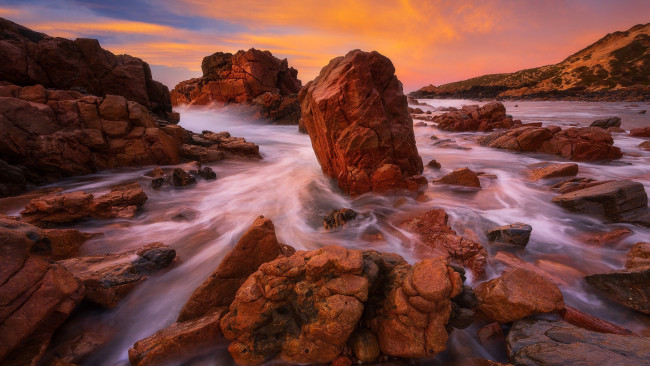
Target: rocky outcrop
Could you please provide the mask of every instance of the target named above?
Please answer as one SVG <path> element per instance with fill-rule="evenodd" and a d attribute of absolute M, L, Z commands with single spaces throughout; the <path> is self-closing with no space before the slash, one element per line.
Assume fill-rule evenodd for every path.
<path fill-rule="evenodd" d="M 621 125 L 621 118 L 619 117 L 609 117 L 611 118 L 602 119 L 593 121 L 590 125 L 590 127 L 598 127 L 603 129 L 607 129 L 613 127 L 620 127 Z"/>
<path fill-rule="evenodd" d="M 32 199 L 21 213 L 24 220 L 40 227 L 49 227 L 73 222 L 90 217 L 98 219 L 121 218 L 131 218 L 135 216 L 137 209 L 145 203 L 148 198 L 139 183 L 130 184 L 113 187 L 110 192 L 97 198 L 90 194 L 80 191 L 61 194 L 47 195 Z"/>
<path fill-rule="evenodd" d="M 355 329 L 369 329 L 375 335 L 379 349 L 384 355 L 417 358 L 430 357 L 444 350 L 448 336 L 446 325 L 452 323 L 461 306 L 451 300 L 466 292 L 461 275 L 446 265 L 444 259 L 429 259 L 412 266 L 396 255 L 369 251 L 349 250 L 336 246 L 330 246 L 309 252 L 300 251 L 289 257 L 282 257 L 263 265 L 247 279 L 238 292 L 228 314 L 221 320 L 221 327 L 225 336 L 232 341 L 228 349 L 237 363 L 250 365 L 258 364 L 275 357 L 290 363 L 323 363 L 332 361 L 340 355 Z M 367 343 L 374 344 L 374 338 L 365 331 Z"/>
<path fill-rule="evenodd" d="M 193 293 L 183 307 L 178 317 L 178 322 L 199 318 L 211 310 L 218 307 L 229 306 L 235 297 L 237 291 L 250 275 L 258 269 L 262 264 L 273 260 L 280 255 L 291 253 L 291 250 L 277 242 L 274 226 L 270 219 L 260 215 L 239 240 L 235 246 L 223 259 L 215 271 Z"/>
<path fill-rule="evenodd" d="M 552 164 L 542 167 L 534 169 L 530 172 L 530 179 L 534 181 L 545 179 L 555 178 L 559 177 L 576 176 L 578 173 L 578 165 L 574 163 L 567 163 L 563 164 Z"/>
<path fill-rule="evenodd" d="M 592 161 L 618 159 L 622 156 L 621 150 L 613 144 L 613 139 L 610 133 L 597 127 L 575 128 L 562 129 L 556 126 L 542 127 L 533 127 L 527 126 L 506 131 L 496 132 L 478 139 L 478 143 L 484 146 L 521 152 L 536 152 L 561 156 L 567 159 L 577 161 Z"/>
<path fill-rule="evenodd" d="M 86 288 L 85 299 L 92 302 L 108 308 L 112 308 L 150 274 L 151 274 L 170 265 L 176 256 L 175 250 L 167 245 L 158 242 L 148 244 L 140 248 L 115 254 L 81 257 L 73 258 L 57 262 L 68 270 L 75 278 L 84 283 Z"/>
<path fill-rule="evenodd" d="M 476 277 L 482 277 L 485 273 L 485 268 L 487 257 L 487 252 L 481 244 L 467 239 L 457 234 L 448 224 L 448 214 L 442 209 L 435 209 L 418 216 L 410 219 L 400 224 L 400 228 L 420 235 L 420 239 L 423 244 L 448 257 L 452 260 L 470 269 Z"/>
<path fill-rule="evenodd" d="M 480 181 L 477 174 L 473 171 L 466 167 L 459 169 L 455 170 L 439 179 L 434 180 L 435 183 L 447 184 L 451 185 L 468 187 L 481 189 Z"/>
<path fill-rule="evenodd" d="M 47 258 L 51 253 L 49 242 L 42 230 L 23 222 L 0 217 L 0 293 L 0 363 L 8 365 L 36 364 L 43 355 L 54 331 L 68 316 L 84 296 L 84 286 L 74 278 L 72 274 L 60 265 L 48 262 Z"/>
<path fill-rule="evenodd" d="M 355 50 L 342 57 L 335 58 L 323 68 L 317 78 L 306 85 L 299 94 L 302 112 L 301 125 L 309 134 L 314 151 L 324 173 L 336 179 L 340 188 L 353 196 L 371 191 L 380 192 L 399 188 L 417 189 L 418 184 L 410 178 L 423 172 L 423 165 L 415 143 L 412 120 L 409 114 L 406 98 L 402 91 L 402 86 L 396 76 L 394 67 L 389 59 L 376 52 L 366 52 Z"/>
<path fill-rule="evenodd" d="M 646 337 L 639 337 L 601 333 L 588 330 L 571 325 L 565 322 L 531 318 L 516 321 L 507 336 L 507 344 L 511 363 L 518 365 L 645 365 L 650 357 L 650 339 Z"/>
<path fill-rule="evenodd" d="M 579 212 L 597 216 L 612 222 L 621 222 L 632 223 L 648 227 L 650 227 L 650 212 L 648 208 L 648 199 L 643 184 L 625 180 L 623 181 L 614 181 L 601 184 L 587 188 L 570 192 L 553 198 L 553 202 L 571 211 Z"/>
<path fill-rule="evenodd" d="M 527 245 L 532 231 L 532 226 L 518 222 L 515 223 L 498 227 L 488 230 L 486 234 L 489 240 L 504 243 L 512 244 L 524 247 Z"/>
<path fill-rule="evenodd" d="M 479 303 L 477 310 L 478 314 L 490 321 L 496 321 L 500 323 L 506 323 L 533 315 L 544 313 L 559 311 L 564 308 L 563 296 L 558 287 L 543 277 L 534 272 L 519 268 L 505 272 L 502 276 L 480 284 L 475 290 Z"/>
<path fill-rule="evenodd" d="M 127 55 L 116 55 L 100 47 L 98 40 L 80 38 L 73 41 L 57 37 L 52 37 L 31 30 L 0 17 L 0 80 L 21 86 L 41 85 L 47 88 L 73 90 L 101 97 L 109 95 L 118 95 L 144 106 L 159 117 L 169 121 L 173 120 L 169 91 L 165 85 L 152 79 L 151 71 L 149 65 L 140 59 Z"/>
<path fill-rule="evenodd" d="M 441 115 L 434 116 L 432 121 L 437 123 L 437 127 L 442 130 L 462 132 L 469 131 L 491 131 L 496 128 L 503 128 L 508 129 L 513 128 L 522 124 L 521 120 L 513 120 L 512 117 L 506 115 L 506 110 L 504 106 L 501 102 L 490 102 L 480 107 L 477 105 L 468 105 L 464 106 L 460 109 L 456 109 Z"/>
<path fill-rule="evenodd" d="M 103 234 L 95 234 L 83 232 L 73 229 L 45 229 L 44 232 L 45 236 L 49 239 L 52 252 L 51 259 L 54 260 L 60 260 L 78 256 L 80 253 L 80 247 L 82 244 L 96 236 L 100 236 Z"/>
<path fill-rule="evenodd" d="M 296 95 L 300 90 L 303 84 L 297 78 L 298 71 L 289 67 L 286 59 L 282 60 L 275 57 L 268 51 L 261 51 L 253 48 L 247 51 L 241 50 L 234 54 L 218 52 L 204 58 L 202 64 L 203 77 L 180 82 L 171 92 L 171 98 L 173 105 L 202 105 L 236 103 L 242 103 L 256 107 L 259 111 L 261 117 L 281 123 L 297 124 L 300 117 L 300 105 Z"/>

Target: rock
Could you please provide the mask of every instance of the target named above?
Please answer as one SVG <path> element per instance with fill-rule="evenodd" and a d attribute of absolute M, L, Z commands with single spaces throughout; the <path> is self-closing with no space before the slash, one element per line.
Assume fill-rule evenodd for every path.
<path fill-rule="evenodd" d="M 555 285 L 536 273 L 518 268 L 505 273 L 500 277 L 483 283 L 476 287 L 475 292 L 479 302 L 477 312 L 488 320 L 506 323 L 532 315 L 562 310 L 564 306 L 563 295 Z"/>
<path fill-rule="evenodd" d="M 535 181 L 543 179 L 571 176 L 576 176 L 578 173 L 578 165 L 573 163 L 567 163 L 565 164 L 553 164 L 543 167 L 532 170 L 530 174 L 530 179 Z"/>
<path fill-rule="evenodd" d="M 443 209 L 435 209 L 418 216 L 410 219 L 401 223 L 399 227 L 408 231 L 419 234 L 421 242 L 431 248 L 449 256 L 454 261 L 470 269 L 474 275 L 478 278 L 482 277 L 485 273 L 485 268 L 487 257 L 487 253 L 481 244 L 467 239 L 455 233 L 448 224 L 448 215 Z"/>
<path fill-rule="evenodd" d="M 355 210 L 344 208 L 343 209 L 333 210 L 326 215 L 323 222 L 325 229 L 330 229 L 337 228 L 343 226 L 348 222 L 356 218 L 358 214 Z"/>
<path fill-rule="evenodd" d="M 613 139 L 610 133 L 596 127 L 576 128 L 569 128 L 564 130 L 556 126 L 543 127 L 525 126 L 502 132 L 497 132 L 481 137 L 477 140 L 480 145 L 507 150 L 525 152 L 536 152 L 561 156 L 567 159 L 577 161 L 593 161 L 619 159 L 622 155 L 621 150 L 613 144 Z"/>
<path fill-rule="evenodd" d="M 645 150 L 650 150 L 650 141 L 645 141 L 641 143 L 636 147 L 638 147 Z"/>
<path fill-rule="evenodd" d="M 629 270 L 642 270 L 650 268 L 650 243 L 646 242 L 637 242 L 629 251 L 626 256 L 625 268 Z"/>
<path fill-rule="evenodd" d="M 476 173 L 469 169 L 470 168 L 465 167 L 460 169 L 455 170 L 439 179 L 433 181 L 437 183 L 469 187 L 474 188 L 482 188 L 478 177 Z"/>
<path fill-rule="evenodd" d="M 228 313 L 220 323 L 225 337 L 233 341 L 228 348 L 236 362 L 242 364 L 258 364 L 275 357 L 290 363 L 325 363 L 335 360 L 341 353 L 365 310 L 370 330 L 376 335 L 381 352 L 389 356 L 419 358 L 430 357 L 445 349 L 448 336 L 445 326 L 453 315 L 452 299 L 464 292 L 461 275 L 446 264 L 442 258 L 429 259 L 412 266 L 396 255 L 367 251 L 350 250 L 337 246 L 329 246 L 309 252 L 299 251 L 289 257 L 282 257 L 264 264 L 248 278 L 238 291 Z"/>
<path fill-rule="evenodd" d="M 574 177 L 575 178 L 570 178 L 557 183 L 551 186 L 551 190 L 556 191 L 563 194 L 587 188 L 606 183 L 613 182 L 612 180 L 606 181 L 598 181 L 590 178 L 586 178 Z"/>
<path fill-rule="evenodd" d="M 184 208 L 175 212 L 170 218 L 174 221 L 179 221 L 177 222 L 185 221 L 189 222 L 195 220 L 200 214 L 200 212 L 196 210 L 189 208 Z"/>
<path fill-rule="evenodd" d="M 428 162 L 430 163 L 427 163 L 427 166 L 433 169 L 439 170 L 441 168 L 441 164 L 436 160 L 435 159 Z"/>
<path fill-rule="evenodd" d="M 79 256 L 79 249 L 81 245 L 95 236 L 96 234 L 87 233 L 72 229 L 46 229 L 42 231 L 49 240 L 52 251 L 52 260 L 59 260 Z"/>
<path fill-rule="evenodd" d="M 502 327 L 498 322 L 492 322 L 482 327 L 477 331 L 477 335 L 480 341 L 484 346 L 488 344 L 492 341 L 496 339 L 503 339 L 504 335 Z"/>
<path fill-rule="evenodd" d="M 236 292 L 249 276 L 263 264 L 275 259 L 286 251 L 276 238 L 274 226 L 270 219 L 260 215 L 239 240 L 235 246 L 223 259 L 217 268 L 205 282 L 195 290 L 183 307 L 178 317 L 179 322 L 195 319 L 205 314 L 212 309 L 230 305 L 235 297 Z"/>
<path fill-rule="evenodd" d="M 643 226 L 650 227 L 650 213 L 648 210 L 648 199 L 643 184 L 626 180 L 614 181 L 560 195 L 553 198 L 553 202 L 571 211 L 586 213 L 600 217 L 612 222 L 624 222 L 638 224 Z"/>
<path fill-rule="evenodd" d="M 343 355 L 338 357 L 330 363 L 330 366 L 352 366 L 352 360 L 348 357 Z"/>
<path fill-rule="evenodd" d="M 639 137 L 650 137 L 650 127 L 645 127 L 643 128 L 639 128 L 630 130 L 630 136 Z"/>
<path fill-rule="evenodd" d="M 530 225 L 518 222 L 517 223 L 501 226 L 487 231 L 488 240 L 512 244 L 524 247 L 526 246 L 529 240 L 532 229 Z"/>
<path fill-rule="evenodd" d="M 439 124 L 437 127 L 443 130 L 463 132 L 466 131 L 491 131 L 495 128 L 512 128 L 516 126 L 521 126 L 521 121 L 512 119 L 506 115 L 506 110 L 504 106 L 501 102 L 490 102 L 481 107 L 474 105 L 464 106 L 460 109 L 450 111 L 444 114 L 433 117 L 433 121 Z"/>
<path fill-rule="evenodd" d="M 628 132 L 619 127 L 610 127 L 605 130 L 611 133 L 624 133 Z"/>
<path fill-rule="evenodd" d="M 39 84 L 47 88 L 64 89 L 78 89 L 91 94 L 104 97 L 109 94 L 118 95 L 143 105 L 162 118 L 171 120 L 171 102 L 168 88 L 161 83 L 153 80 L 149 65 L 140 59 L 127 55 L 116 55 L 100 47 L 98 40 L 80 38 L 73 41 L 59 37 L 55 38 L 28 29 L 5 19 L 0 19 L 0 28 L 2 32 L 0 47 L 0 62 L 3 66 L 0 72 L 0 79 L 21 86 L 28 86 Z M 35 102 L 44 103 L 43 92 L 37 94 L 34 89 L 20 93 L 21 98 L 28 98 Z"/>
<path fill-rule="evenodd" d="M 207 180 L 213 180 L 217 178 L 217 176 L 215 172 L 209 167 L 202 167 L 204 168 L 198 170 L 198 174 L 204 179 Z"/>
<path fill-rule="evenodd" d="M 176 256 L 175 249 L 161 243 L 157 242 L 148 244 L 140 248 L 115 254 L 72 258 L 57 262 L 69 271 L 74 277 L 83 282 L 86 287 L 85 299 L 108 308 L 112 308 L 141 282 L 147 278 L 146 276 L 170 265 Z"/>
<path fill-rule="evenodd" d="M 590 127 L 598 127 L 603 129 L 607 129 L 611 127 L 620 127 L 621 123 L 621 118 L 619 117 L 611 117 L 606 119 L 596 120 L 595 121 L 591 123 Z"/>
<path fill-rule="evenodd" d="M 302 113 L 301 124 L 310 136 L 315 153 L 324 173 L 336 179 L 341 190 L 354 196 L 368 192 L 399 188 L 417 189 L 417 185 L 407 184 L 411 177 L 423 173 L 422 161 L 418 154 L 414 136 L 412 119 L 409 114 L 406 98 L 402 91 L 402 85 L 394 74 L 395 70 L 390 60 L 376 52 L 363 52 L 355 49 L 343 57 L 335 58 L 323 69 L 318 77 L 303 88 L 299 95 Z"/>
<path fill-rule="evenodd" d="M 68 316 L 83 297 L 84 287 L 63 267 L 54 263 L 49 263 L 46 256 L 51 254 L 48 240 L 42 231 L 38 228 L 23 222 L 0 217 L 0 300 L 0 362 L 4 365 L 36 364 L 42 356 L 55 330 Z"/>
<path fill-rule="evenodd" d="M 641 110 L 637 113 L 640 114 L 644 114 L 648 111 L 644 110 Z"/>
<path fill-rule="evenodd" d="M 585 241 L 590 244 L 602 246 L 603 245 L 615 244 L 619 242 L 624 238 L 632 234 L 631 230 L 625 227 L 619 227 L 610 231 L 596 234 L 588 236 Z"/>
<path fill-rule="evenodd" d="M 605 296 L 612 300 L 632 309 L 642 312 L 646 314 L 650 314 L 650 268 L 646 267 L 639 269 L 631 269 L 615 271 L 585 276 L 587 283 L 601 291 Z"/>
<path fill-rule="evenodd" d="M 300 91 L 302 84 L 297 78 L 298 71 L 289 67 L 286 59 L 282 60 L 275 57 L 268 51 L 257 50 L 253 48 L 247 51 L 240 50 L 235 54 L 218 52 L 204 58 L 202 64 L 203 77 L 180 82 L 171 92 L 171 98 L 173 105 L 189 104 L 194 105 L 207 105 L 219 103 L 243 103 L 254 106 L 259 110 L 260 116 L 282 123 L 288 123 L 297 124 L 300 117 L 300 108 L 299 103 L 295 95 Z"/>
<path fill-rule="evenodd" d="M 508 252 L 499 251 L 490 259 L 503 265 L 508 269 L 516 269 L 518 268 L 533 272 L 543 277 L 559 286 L 567 286 L 570 282 L 565 278 L 560 275 L 557 275 L 549 272 L 532 263 L 523 260 Z"/>
<path fill-rule="evenodd" d="M 355 331 L 350 338 L 349 343 L 355 356 L 363 363 L 368 363 L 375 362 L 379 357 L 381 353 L 376 335 L 366 328 Z"/>
<path fill-rule="evenodd" d="M 174 186 L 179 187 L 188 185 L 192 184 L 196 184 L 196 179 L 192 175 L 180 168 L 175 168 L 173 171 L 172 177 L 172 181 Z"/>
<path fill-rule="evenodd" d="M 633 334 L 631 331 L 588 314 L 582 312 L 577 309 L 567 306 L 560 312 L 562 319 L 571 324 L 594 332 L 627 335 Z"/>
<path fill-rule="evenodd" d="M 561 321 L 553 321 L 530 318 L 516 321 L 510 331 L 507 338 L 507 343 L 511 363 L 518 365 L 578 365 L 582 366 L 593 365 L 645 365 L 650 357 L 650 339 L 643 337 L 637 337 L 613 334 L 598 333 L 574 326 Z"/>
<path fill-rule="evenodd" d="M 211 347 L 221 339 L 220 320 L 228 308 L 222 307 L 214 310 L 202 317 L 184 322 L 178 322 L 157 332 L 149 337 L 138 341 L 128 351 L 129 360 L 131 365 L 138 366 L 168 364 L 182 361 L 196 355 L 207 347 Z"/>
<path fill-rule="evenodd" d="M 110 192 L 93 200 L 91 204 L 92 216 L 96 218 L 105 219 L 113 218 L 117 217 L 122 218 L 130 218 L 134 217 L 137 210 L 140 207 L 148 200 L 148 197 L 139 183 L 131 183 L 112 187 Z"/>

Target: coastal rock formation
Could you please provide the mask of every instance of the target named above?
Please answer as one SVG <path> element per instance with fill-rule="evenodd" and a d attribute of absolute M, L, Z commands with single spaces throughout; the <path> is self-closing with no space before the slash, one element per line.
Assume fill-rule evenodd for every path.
<path fill-rule="evenodd" d="M 442 209 L 435 209 L 418 216 L 410 219 L 400 224 L 400 227 L 408 231 L 419 234 L 421 240 L 426 246 L 430 247 L 465 267 L 469 268 L 476 277 L 482 277 L 485 273 L 485 268 L 487 257 L 487 252 L 481 244 L 467 239 L 457 234 L 448 224 L 448 214 Z"/>
<path fill-rule="evenodd" d="M 161 118 L 169 121 L 173 120 L 169 91 L 165 85 L 152 79 L 151 71 L 149 65 L 140 59 L 127 55 L 116 55 L 100 47 L 98 40 L 80 38 L 73 41 L 36 32 L 0 17 L 0 80 L 21 86 L 41 85 L 46 88 L 72 90 L 101 97 L 109 95 L 118 95 L 144 106 Z"/>
<path fill-rule="evenodd" d="M 459 169 L 455 170 L 439 179 L 433 181 L 436 183 L 447 184 L 451 185 L 462 186 L 481 189 L 480 181 L 477 174 L 473 171 L 466 167 Z"/>
<path fill-rule="evenodd" d="M 468 291 L 462 286 L 463 278 L 441 258 L 429 259 L 412 266 L 395 254 L 383 254 L 373 251 L 348 250 L 337 246 L 329 246 L 310 252 L 300 251 L 289 257 L 282 257 L 264 264 L 250 276 L 238 291 L 229 311 L 220 322 L 224 336 L 233 341 L 228 348 L 236 363 L 252 365 L 276 357 L 288 362 L 310 362 L 323 363 L 333 361 L 340 354 L 356 328 L 371 330 L 376 337 L 379 348 L 384 355 L 417 358 L 430 357 L 445 349 L 448 336 L 446 327 L 458 313 L 461 306 L 451 300 Z"/>
<path fill-rule="evenodd" d="M 490 102 L 480 107 L 477 105 L 468 105 L 464 106 L 460 109 L 456 109 L 441 115 L 434 116 L 432 121 L 438 123 L 437 127 L 443 130 L 463 132 L 466 131 L 491 131 L 496 128 L 504 128 L 508 129 L 513 128 L 522 124 L 520 120 L 514 120 L 506 115 L 506 110 L 504 106 L 501 102 Z"/>
<path fill-rule="evenodd" d="M 180 82 L 171 92 L 172 105 L 188 104 L 193 105 L 202 105 L 236 103 L 244 103 L 258 108 L 262 117 L 281 123 L 297 124 L 300 117 L 300 107 L 296 95 L 300 90 L 303 84 L 297 78 L 297 70 L 289 67 L 286 59 L 282 60 L 275 57 L 268 51 L 261 51 L 253 48 L 247 51 L 241 50 L 234 54 L 218 52 L 204 58 L 202 62 L 203 77 Z"/>
<path fill-rule="evenodd" d="M 553 321 L 530 318 L 516 321 L 507 336 L 507 344 L 511 363 L 518 365 L 597 365 L 601 364 L 614 365 L 645 365 L 650 357 L 650 338 L 601 333 L 574 326 L 562 321 Z"/>
<path fill-rule="evenodd" d="M 613 144 L 613 139 L 610 133 L 600 128 L 595 127 L 577 128 L 568 128 L 564 130 L 557 126 L 539 127 L 526 126 L 506 131 L 498 132 L 478 138 L 478 143 L 484 146 L 522 152 L 534 152 L 558 155 L 570 160 L 579 161 L 592 161 L 618 159 L 622 156 L 621 150 Z"/>
<path fill-rule="evenodd" d="M 406 98 L 402 91 L 402 86 L 396 76 L 394 67 L 389 59 L 376 52 L 366 52 L 355 50 L 342 57 L 335 58 L 323 68 L 317 78 L 306 85 L 299 94 L 302 112 L 301 125 L 309 134 L 314 151 L 324 173 L 336 179 L 340 188 L 353 196 L 372 191 L 378 192 L 401 188 L 417 189 L 418 184 L 410 178 L 423 172 L 423 165 L 415 144 L 412 119 L 409 114 Z"/>
<path fill-rule="evenodd" d="M 601 217 L 612 222 L 625 222 L 650 227 L 650 211 L 648 208 L 648 198 L 642 183 L 624 180 L 622 181 L 613 181 L 574 191 L 553 198 L 553 202 L 568 210 L 585 213 Z"/>
<path fill-rule="evenodd" d="M 263 216 L 259 216 L 239 240 L 235 246 L 223 259 L 215 271 L 193 293 L 183 307 L 178 317 L 179 322 L 199 318 L 215 308 L 230 305 L 234 299 L 237 291 L 250 275 L 258 269 L 262 264 L 273 260 L 285 252 L 284 248 L 277 240 L 273 223 Z"/>
<path fill-rule="evenodd" d="M 140 248 L 115 254 L 81 257 L 73 258 L 57 262 L 70 272 L 76 278 L 86 286 L 85 299 L 108 308 L 112 308 L 150 274 L 170 265 L 176 256 L 174 249 L 162 243 L 157 242 L 148 244 Z"/>
<path fill-rule="evenodd" d="M 133 218 L 138 208 L 144 204 L 148 198 L 138 183 L 129 184 L 113 187 L 110 192 L 97 198 L 82 191 L 60 194 L 47 195 L 32 199 L 21 213 L 25 221 L 40 227 L 48 227 L 68 223 L 87 218 L 107 219 L 116 217 L 127 218 Z"/>
<path fill-rule="evenodd" d="M 84 286 L 74 278 L 72 274 L 60 265 L 48 262 L 47 258 L 51 253 L 49 242 L 42 230 L 26 223 L 0 217 L 0 303 L 0 361 L 3 365 L 36 364 L 42 356 L 55 330 L 68 316 L 84 296 Z"/>

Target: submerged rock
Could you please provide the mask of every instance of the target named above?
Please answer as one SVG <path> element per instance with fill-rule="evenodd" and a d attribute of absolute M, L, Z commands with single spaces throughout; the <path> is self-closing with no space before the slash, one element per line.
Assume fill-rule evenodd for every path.
<path fill-rule="evenodd" d="M 405 188 L 416 190 L 417 184 L 409 179 L 423 172 L 422 160 L 418 154 L 414 136 L 412 119 L 409 114 L 406 98 L 402 91 L 402 85 L 394 74 L 395 70 L 390 60 L 376 52 L 363 52 L 355 49 L 343 57 L 335 58 L 323 69 L 318 77 L 303 88 L 299 95 L 302 111 L 301 124 L 309 135 L 317 158 L 324 173 L 337 180 L 340 188 L 353 196 L 371 191 L 380 192 L 393 189 Z"/>
<path fill-rule="evenodd" d="M 433 181 L 439 183 L 452 185 L 469 187 L 474 188 L 481 188 L 480 181 L 477 174 L 468 168 L 467 167 L 455 170 L 439 179 Z"/>
<path fill-rule="evenodd" d="M 650 338 L 600 333 L 580 328 L 561 321 L 552 321 L 541 319 L 523 319 L 515 322 L 507 337 L 507 344 L 511 362 L 517 365 L 577 365 L 581 366 L 602 365 L 645 365 L 650 357 Z"/>
<path fill-rule="evenodd" d="M 57 262 L 83 283 L 86 287 L 85 299 L 108 308 L 113 307 L 151 273 L 169 266 L 176 256 L 175 250 L 167 245 L 156 242 L 144 246 L 140 248 L 115 254 L 93 256 L 73 258 Z"/>
<path fill-rule="evenodd" d="M 524 247 L 526 246 L 529 240 L 532 229 L 530 225 L 518 222 L 517 223 L 501 226 L 487 231 L 487 236 L 490 241 L 495 241 L 517 245 Z"/>
<path fill-rule="evenodd" d="M 331 229 L 339 227 L 344 226 L 347 222 L 356 218 L 358 214 L 355 210 L 344 208 L 342 209 L 334 210 L 328 213 L 324 219 L 323 224 L 326 229 Z"/>
<path fill-rule="evenodd" d="M 433 169 L 439 170 L 441 167 L 441 165 L 437 160 L 433 159 L 427 163 L 427 166 Z"/>

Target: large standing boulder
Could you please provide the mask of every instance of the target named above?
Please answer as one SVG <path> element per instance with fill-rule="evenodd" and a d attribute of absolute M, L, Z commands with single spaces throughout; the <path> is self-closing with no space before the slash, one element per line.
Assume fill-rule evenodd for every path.
<path fill-rule="evenodd" d="M 153 80 L 149 65 L 140 59 L 127 55 L 116 55 L 100 47 L 99 42 L 94 39 L 83 39 L 69 40 L 36 32 L 0 17 L 0 79 L 21 86 L 28 86 L 39 84 L 47 88 L 64 89 L 76 89 L 101 97 L 111 94 L 119 95 L 145 106 L 162 118 L 172 120 L 171 102 L 168 88 L 160 82 Z"/>
<path fill-rule="evenodd" d="M 553 198 L 553 202 L 571 211 L 586 213 L 600 217 L 612 222 L 624 222 L 637 224 L 648 227 L 650 226 L 650 212 L 648 208 L 648 198 L 642 183 L 625 180 L 620 181 L 613 181 L 582 189 L 570 192 Z"/>
<path fill-rule="evenodd" d="M 299 94 L 302 112 L 301 125 L 309 135 L 317 158 L 324 173 L 336 179 L 340 188 L 353 196 L 372 191 L 382 191 L 398 188 L 417 188 L 417 184 L 409 178 L 422 173 L 423 165 L 415 143 L 412 120 L 408 111 L 407 101 L 391 61 L 377 52 L 366 52 L 355 50 L 342 57 L 335 58 L 323 68 L 317 78 L 306 85 Z"/>
<path fill-rule="evenodd" d="M 171 92 L 171 97 L 173 105 L 187 104 L 192 105 L 208 105 L 218 103 L 243 103 L 259 107 L 262 117 L 268 118 L 281 123 L 292 123 L 297 124 L 300 116 L 300 107 L 296 95 L 302 87 L 301 81 L 297 79 L 298 70 L 288 67 L 287 59 L 281 60 L 275 57 L 268 51 L 262 51 L 253 48 L 247 51 L 241 50 L 234 54 L 220 52 L 204 57 L 202 64 L 203 77 L 180 82 Z"/>

